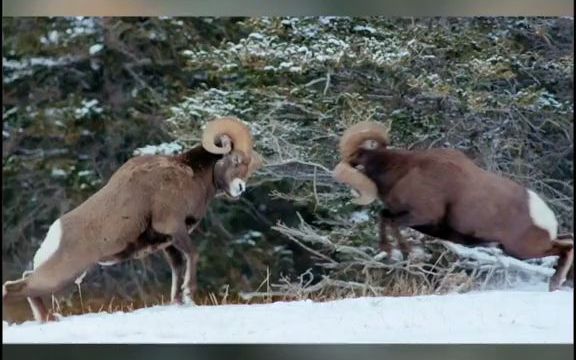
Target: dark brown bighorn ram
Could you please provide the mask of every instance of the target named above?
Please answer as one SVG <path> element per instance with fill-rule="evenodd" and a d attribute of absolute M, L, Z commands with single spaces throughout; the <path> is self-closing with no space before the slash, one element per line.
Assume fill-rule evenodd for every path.
<path fill-rule="evenodd" d="M 246 179 L 261 165 L 261 158 L 253 149 L 252 136 L 247 126 L 235 118 L 221 118 L 208 123 L 203 133 L 202 145 L 175 156 L 149 155 L 131 158 L 115 172 L 106 185 L 75 209 L 64 215 L 52 224 L 44 241 L 33 259 L 33 270 L 25 272 L 20 280 L 6 282 L 3 287 L 3 300 L 27 298 L 36 319 L 42 321 L 53 319 L 44 305 L 41 296 L 50 294 L 62 288 L 75 280 L 79 281 L 90 267 L 96 264 L 111 265 L 127 259 L 141 257 L 162 248 L 172 269 L 172 282 L 171 299 L 178 304 L 184 299 L 192 300 L 196 285 L 196 265 L 198 258 L 197 251 L 189 236 L 205 214 L 210 202 L 219 191 L 237 199 L 244 191 Z M 185 259 L 187 264 L 182 278 L 182 271 Z"/>
<path fill-rule="evenodd" d="M 551 278 L 549 287 L 551 291 L 558 289 L 565 280 L 573 261 L 573 234 L 558 235 L 558 225 L 554 213 L 536 193 L 512 181 L 481 169 L 461 152 L 453 149 L 433 149 L 417 151 L 387 149 L 389 142 L 387 128 L 377 122 L 361 122 L 347 129 L 341 138 L 339 146 L 342 160 L 334 170 L 334 178 L 352 187 L 356 196 L 353 202 L 366 206 L 378 198 L 387 206 L 380 214 L 380 248 L 389 253 L 390 245 L 386 237 L 387 227 L 397 230 L 399 226 L 409 227 L 427 235 L 467 245 L 485 245 L 497 243 L 507 254 L 520 259 L 525 259 L 549 256 L 559 256 L 555 274 Z"/>

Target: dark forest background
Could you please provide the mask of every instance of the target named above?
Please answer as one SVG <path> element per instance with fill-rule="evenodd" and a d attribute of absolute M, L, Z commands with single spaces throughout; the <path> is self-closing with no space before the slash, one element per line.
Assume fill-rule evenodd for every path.
<path fill-rule="evenodd" d="M 332 180 L 329 172 L 337 162 L 337 138 L 348 125 L 368 119 L 390 123 L 393 146 L 405 148 L 454 147 L 463 150 L 483 167 L 512 178 L 541 194 L 558 215 L 562 232 L 573 231 L 573 18 L 358 18 L 335 17 L 275 18 L 3 18 L 3 149 L 2 259 L 3 281 L 16 278 L 28 267 L 50 224 L 99 189 L 124 161 L 145 151 L 171 153 L 198 143 L 202 124 L 214 116 L 236 115 L 248 123 L 256 137 L 256 148 L 265 156 L 266 166 L 252 179 L 249 190 L 239 203 L 217 198 L 194 237 L 200 247 L 198 303 L 217 303 L 284 296 L 328 298 L 366 294 L 408 294 L 466 290 L 485 283 L 492 273 L 475 271 L 478 260 L 461 261 L 458 251 L 433 242 L 410 259 L 378 258 L 375 217 L 378 204 L 366 210 L 349 204 L 349 191 Z M 114 297 L 123 301 L 148 304 L 167 299 L 170 271 L 160 254 L 108 268 L 94 268 L 85 279 L 81 290 L 107 300 Z M 60 298 L 63 306 L 77 302 L 78 289 Z M 511 269 L 499 269 L 505 280 Z"/>

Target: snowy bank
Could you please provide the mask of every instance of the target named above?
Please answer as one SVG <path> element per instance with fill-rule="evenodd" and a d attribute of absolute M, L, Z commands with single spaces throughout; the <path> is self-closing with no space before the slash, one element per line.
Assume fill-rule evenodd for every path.
<path fill-rule="evenodd" d="M 535 290 L 494 291 L 436 296 L 360 298 L 318 303 L 309 301 L 287 302 L 258 305 L 188 306 L 159 306 L 138 310 L 130 313 L 94 314 L 67 317 L 58 322 L 40 325 L 31 321 L 18 325 L 3 325 L 3 343 L 266 343 L 573 343 L 573 290 L 565 290 L 552 293 L 539 289 Z"/>

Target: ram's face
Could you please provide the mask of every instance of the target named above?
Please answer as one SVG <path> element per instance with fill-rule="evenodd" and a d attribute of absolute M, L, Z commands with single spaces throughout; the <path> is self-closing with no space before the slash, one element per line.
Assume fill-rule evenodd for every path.
<path fill-rule="evenodd" d="M 367 151 L 363 149 L 359 149 L 359 150 L 350 156 L 346 162 L 349 165 L 360 173 L 368 176 L 375 171 L 372 170 L 379 167 L 377 159 L 375 159 L 374 154 L 371 150 Z"/>
<path fill-rule="evenodd" d="M 364 173 L 366 168 L 367 162 L 367 157 L 368 157 L 365 152 L 360 151 L 355 154 L 354 155 L 354 156 L 350 158 L 348 162 L 350 166 L 358 170 L 359 171 Z"/>
<path fill-rule="evenodd" d="M 249 171 L 250 158 L 241 152 L 239 151 L 232 151 L 217 162 L 215 166 L 215 179 L 218 189 L 223 191 L 230 197 L 236 199 L 246 190 L 246 183 Z"/>

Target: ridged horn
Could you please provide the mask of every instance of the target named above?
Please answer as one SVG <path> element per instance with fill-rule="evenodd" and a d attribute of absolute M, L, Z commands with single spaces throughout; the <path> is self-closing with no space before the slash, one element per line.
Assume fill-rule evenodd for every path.
<path fill-rule="evenodd" d="M 378 191 L 375 183 L 364 174 L 356 169 L 346 162 L 342 161 L 334 168 L 333 173 L 334 178 L 339 181 L 348 185 L 358 192 L 359 196 L 352 199 L 352 202 L 359 205 L 368 205 L 378 198 Z"/>
<path fill-rule="evenodd" d="M 204 130 L 202 138 L 202 146 L 207 151 L 216 154 L 226 154 L 232 151 L 232 149 L 241 151 L 246 155 L 251 154 L 253 143 L 251 133 L 248 127 L 238 119 L 233 117 L 224 117 L 208 122 Z M 217 143 L 223 144 L 218 147 Z"/>
<path fill-rule="evenodd" d="M 349 161 L 352 155 L 362 144 L 368 140 L 372 140 L 377 142 L 382 145 L 389 145 L 388 129 L 384 124 L 370 121 L 364 121 L 356 124 L 347 129 L 342 136 L 339 143 L 339 148 L 341 156 L 344 161 Z"/>

